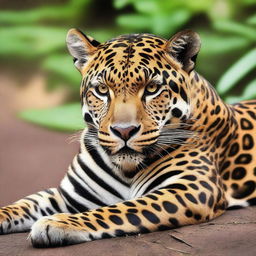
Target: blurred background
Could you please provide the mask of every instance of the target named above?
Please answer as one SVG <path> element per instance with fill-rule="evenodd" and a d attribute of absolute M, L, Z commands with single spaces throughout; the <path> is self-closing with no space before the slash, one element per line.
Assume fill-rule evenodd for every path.
<path fill-rule="evenodd" d="M 256 0 L 136 0 L 114 0 L 110 1 L 96 0 L 11 0 L 1 0 L 0 23 L 0 60 L 2 81 L 0 87 L 1 97 L 9 102 L 9 107 L 18 113 L 21 118 L 52 128 L 63 130 L 77 130 L 83 126 L 80 117 L 79 95 L 80 75 L 73 66 L 72 59 L 66 51 L 65 38 L 68 29 L 75 27 L 94 37 L 98 41 L 102 42 L 123 33 L 146 32 L 169 38 L 178 31 L 187 28 L 193 29 L 199 33 L 202 39 L 202 48 L 197 63 L 197 71 L 205 77 L 214 85 L 225 100 L 230 103 L 245 99 L 256 97 L 256 82 L 255 77 L 256 55 Z M 49 108 L 51 110 L 38 111 L 34 110 Z M 64 104 L 64 107 L 52 108 Z"/>
<path fill-rule="evenodd" d="M 202 47 L 198 58 L 196 70 L 214 85 L 226 102 L 231 103 L 241 100 L 256 98 L 256 0 L 121 0 L 11 0 L 0 0 L 0 132 L 0 204 L 6 201 L 3 195 L 15 176 L 17 181 L 16 185 L 20 194 L 27 193 L 29 184 L 38 183 L 34 188 L 39 188 L 51 178 L 50 184 L 54 184 L 67 166 L 77 148 L 76 145 L 66 146 L 66 138 L 71 135 L 62 132 L 74 132 L 84 127 L 80 112 L 79 94 L 80 74 L 73 66 L 72 57 L 68 54 L 65 43 L 65 39 L 68 29 L 74 27 L 102 42 L 120 34 L 139 32 L 146 32 L 158 35 L 167 39 L 180 30 L 188 28 L 196 31 L 200 34 L 202 41 Z M 57 168 L 59 172 L 55 180 L 52 175 Z M 23 181 L 28 185 L 22 187 Z M 17 178 L 18 170 L 21 175 Z M 16 197 L 15 193 L 10 200 Z M 33 127 L 31 123 L 38 125 Z"/>

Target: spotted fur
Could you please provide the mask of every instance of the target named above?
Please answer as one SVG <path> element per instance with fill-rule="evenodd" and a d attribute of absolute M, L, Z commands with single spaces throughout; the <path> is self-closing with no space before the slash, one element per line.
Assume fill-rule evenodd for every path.
<path fill-rule="evenodd" d="M 59 187 L 39 192 L 0 209 L 0 234 L 31 230 L 30 237 L 34 247 L 44 247 L 78 243 L 91 240 L 164 230 L 180 226 L 208 221 L 224 213 L 227 208 L 245 207 L 256 203 L 256 101 L 247 101 L 232 105 L 225 104 L 211 85 L 194 71 L 195 62 L 200 46 L 200 37 L 192 31 L 184 31 L 177 34 L 169 40 L 147 34 L 124 35 L 101 44 L 77 30 L 73 29 L 68 32 L 67 41 L 68 49 L 73 57 L 75 65 L 82 75 L 81 92 L 82 112 L 88 126 L 82 134 L 80 151 L 75 157 Z"/>

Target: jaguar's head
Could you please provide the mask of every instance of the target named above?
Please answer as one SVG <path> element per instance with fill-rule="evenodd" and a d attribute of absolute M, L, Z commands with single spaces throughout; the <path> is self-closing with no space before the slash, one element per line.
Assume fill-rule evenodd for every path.
<path fill-rule="evenodd" d="M 105 149 L 114 165 L 125 173 L 133 172 L 144 160 L 171 145 L 175 144 L 188 135 L 177 128 L 190 117 L 190 87 L 189 74 L 194 69 L 196 57 L 200 47 L 200 39 L 197 33 L 188 30 L 178 33 L 168 40 L 147 34 L 139 34 L 123 35 L 101 44 L 92 38 L 75 29 L 71 29 L 67 36 L 67 43 L 69 51 L 74 58 L 74 64 L 82 75 L 81 93 L 82 109 L 84 118 L 88 125 L 89 129 L 87 136 L 88 141 L 93 140 L 93 144 L 98 143 Z"/>

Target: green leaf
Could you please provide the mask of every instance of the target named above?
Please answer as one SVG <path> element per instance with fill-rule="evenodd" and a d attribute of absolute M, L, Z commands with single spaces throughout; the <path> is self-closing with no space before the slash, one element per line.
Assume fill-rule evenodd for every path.
<path fill-rule="evenodd" d="M 247 5 L 253 5 L 254 8 L 255 6 L 255 0 L 244 0 L 239 2 L 242 2 L 242 4 Z"/>
<path fill-rule="evenodd" d="M 256 14 L 255 14 L 251 16 L 245 21 L 249 24 L 252 25 L 256 25 Z"/>
<path fill-rule="evenodd" d="M 149 15 L 145 14 L 127 14 L 118 16 L 117 21 L 118 25 L 133 30 L 139 31 L 146 30 L 156 34 L 169 37 L 173 33 L 179 28 L 187 22 L 191 16 L 189 12 L 185 10 L 177 10 L 173 13 L 165 14 L 162 13 Z"/>
<path fill-rule="evenodd" d="M 151 18 L 152 22 L 152 31 L 153 33 L 169 37 L 174 33 L 183 25 L 188 21 L 191 16 L 191 15 L 188 10 L 183 9 L 179 9 L 181 10 L 176 10 L 175 12 L 167 14 L 157 14 L 155 15 Z"/>
<path fill-rule="evenodd" d="M 123 27 L 133 29 L 140 30 L 147 29 L 151 28 L 152 24 L 152 21 L 150 17 L 148 16 L 136 14 L 126 14 L 124 15 L 118 16 L 116 21 L 118 25 Z"/>
<path fill-rule="evenodd" d="M 233 104 L 239 102 L 243 100 L 243 98 L 238 96 L 229 96 L 225 98 L 225 102 L 229 104 Z"/>
<path fill-rule="evenodd" d="M 40 26 L 21 26 L 17 27 L 1 27 L 0 30 L 1 45 L 0 50 L 0 55 L 10 57 L 17 57 L 17 55 L 27 58 L 35 58 L 42 55 L 50 53 L 54 51 L 64 49 L 65 47 L 65 40 L 67 29 L 64 28 Z"/>
<path fill-rule="evenodd" d="M 256 96 L 256 79 L 255 79 L 251 81 L 245 88 L 242 95 L 240 96 L 228 96 L 225 101 L 230 104 L 231 104 L 245 100 L 250 100 L 255 98 Z"/>
<path fill-rule="evenodd" d="M 243 92 L 243 98 L 244 100 L 248 99 L 252 99 L 256 97 L 256 79 L 255 79 L 251 81 L 245 88 Z"/>
<path fill-rule="evenodd" d="M 70 18 L 73 16 L 73 12 L 70 12 L 68 8 L 63 8 L 54 6 L 51 7 L 45 7 L 36 9 L 19 11 L 0 11 L 0 21 L 1 23 L 12 24 L 16 25 L 19 24 L 33 24 L 33 23 L 45 20 L 61 20 L 65 19 Z"/>
<path fill-rule="evenodd" d="M 80 103 L 72 103 L 74 104 L 69 104 L 61 106 L 48 109 L 32 110 L 27 110 L 19 113 L 19 117 L 23 119 L 32 123 L 46 127 L 50 129 L 58 130 L 63 131 L 76 131 L 85 128 L 85 124 L 82 117 Z"/>
<path fill-rule="evenodd" d="M 113 4 L 116 9 L 122 9 L 123 8 L 132 2 L 134 1 L 128 0 L 114 0 Z"/>
<path fill-rule="evenodd" d="M 66 80 L 72 84 L 76 88 L 80 88 L 81 76 L 74 66 L 73 64 L 72 57 L 67 53 L 64 55 L 60 55 L 62 54 L 56 55 L 52 55 L 47 58 L 42 64 L 42 67 L 46 70 L 50 72 L 52 72 L 61 76 Z"/>
<path fill-rule="evenodd" d="M 139 1 L 134 1 L 134 5 L 135 9 L 139 12 L 144 13 L 151 15 L 155 13 L 160 13 L 161 11 L 160 6 L 161 8 L 161 4 L 158 2 L 154 0 L 141 0 Z"/>
<path fill-rule="evenodd" d="M 254 41 L 256 40 L 256 29 L 251 27 L 247 25 L 248 26 L 228 20 L 218 20 L 213 23 L 213 26 L 216 30 L 221 31 L 226 33 L 227 32 L 243 36 Z"/>
<path fill-rule="evenodd" d="M 90 0 L 72 0 L 70 1 L 66 1 L 66 4 L 44 6 L 42 7 L 25 10 L 0 10 L 0 23 L 9 25 L 11 24 L 15 25 L 28 24 L 34 24 L 38 22 L 45 21 L 49 22 L 52 21 L 63 21 L 67 22 L 66 25 L 70 23 L 66 21 L 76 20 L 82 9 L 83 15 L 85 15 L 86 5 L 90 4 Z"/>
<path fill-rule="evenodd" d="M 242 101 L 254 99 L 256 96 L 256 79 L 255 79 L 251 81 L 245 88 L 242 95 L 240 96 L 230 96 L 226 97 L 225 101 L 230 104 L 231 104 Z"/>
<path fill-rule="evenodd" d="M 247 40 L 249 39 L 238 36 L 225 36 L 225 38 L 221 35 L 216 34 L 203 31 L 199 31 L 200 36 L 202 40 L 202 48 L 200 52 L 200 56 L 203 55 L 207 55 L 207 56 L 211 55 L 222 54 L 226 54 L 233 51 L 238 50 L 244 49 L 250 45 L 250 40 Z"/>
<path fill-rule="evenodd" d="M 256 67 L 256 49 L 253 49 L 240 59 L 228 69 L 220 79 L 216 87 L 218 92 L 222 94 L 226 93 L 229 90 L 243 77 L 254 68 Z"/>

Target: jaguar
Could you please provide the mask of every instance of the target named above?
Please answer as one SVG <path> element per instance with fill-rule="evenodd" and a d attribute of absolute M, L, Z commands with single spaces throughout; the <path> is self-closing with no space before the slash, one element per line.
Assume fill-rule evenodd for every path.
<path fill-rule="evenodd" d="M 231 105 L 224 103 L 210 83 L 195 71 L 196 58 L 200 49 L 201 41 L 198 34 L 190 30 L 181 31 L 168 40 L 149 34 L 131 34 L 119 36 L 104 43 L 100 43 L 76 29 L 71 29 L 67 35 L 67 47 L 74 60 L 74 64 L 82 76 L 82 80 L 80 93 L 83 117 L 87 125 L 80 137 L 80 150 L 73 160 L 59 186 L 35 193 L 5 207 L 0 208 L 0 234 L 30 231 L 29 237 L 34 247 L 47 247 L 74 244 L 99 239 L 166 230 L 181 226 L 206 222 L 221 215 L 228 209 L 233 209 L 256 204 L 256 100 L 246 101 Z"/>

